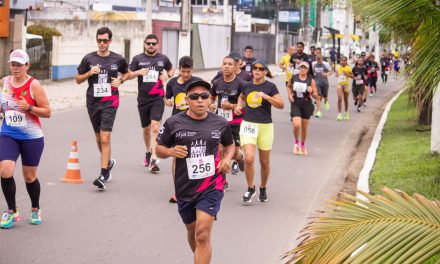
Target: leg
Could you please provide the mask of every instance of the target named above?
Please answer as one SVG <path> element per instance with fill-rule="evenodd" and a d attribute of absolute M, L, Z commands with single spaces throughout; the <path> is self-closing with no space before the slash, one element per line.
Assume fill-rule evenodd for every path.
<path fill-rule="evenodd" d="M 147 152 L 150 152 L 151 150 L 151 143 L 150 145 L 151 137 L 151 124 L 146 127 L 143 127 L 143 134 L 144 142 L 146 149 Z"/>
<path fill-rule="evenodd" d="M 37 173 L 37 167 L 35 166 L 23 166 L 23 173 L 24 179 L 26 183 L 26 187 L 31 200 L 33 210 L 37 210 L 40 209 L 39 203 L 40 193 L 40 184 L 37 178 L 36 171 Z"/>
<path fill-rule="evenodd" d="M 100 135 L 101 153 L 101 168 L 106 169 L 108 168 L 109 160 L 110 162 L 111 150 L 111 132 L 107 131 L 100 131 Z"/>
<path fill-rule="evenodd" d="M 11 160 L 4 160 L 0 162 L 0 168 L 1 184 L 3 193 L 8 206 L 8 210 L 12 212 L 16 210 L 16 202 L 15 198 L 16 190 L 16 186 L 15 181 L 13 177 L 13 173 L 15 169 L 15 166 L 16 162 Z"/>
<path fill-rule="evenodd" d="M 255 153 L 256 149 L 256 145 L 252 144 L 247 144 L 243 146 L 245 158 L 244 157 L 245 165 L 245 172 L 247 183 L 249 188 L 253 188 L 254 184 L 254 172 L 255 174 L 254 167 Z"/>
<path fill-rule="evenodd" d="M 293 131 L 294 133 L 295 141 L 299 141 L 301 129 L 301 118 L 300 116 L 296 116 L 292 118 Z"/>
<path fill-rule="evenodd" d="M 195 252 L 196 248 L 195 234 L 195 230 L 196 222 L 192 222 L 194 223 L 188 224 L 186 226 L 187 232 L 187 236 L 188 242 L 193 253 Z"/>
<path fill-rule="evenodd" d="M 339 84 L 337 88 L 338 102 L 338 112 L 341 113 L 342 111 L 342 101 L 343 93 L 343 89 Z"/>
<path fill-rule="evenodd" d="M 212 228 L 214 220 L 214 216 L 210 215 L 205 212 L 201 210 L 197 209 L 196 212 L 195 235 L 195 243 L 196 245 L 194 253 L 194 264 L 209 264 L 211 261 L 212 252 L 211 241 L 211 236 Z"/>
<path fill-rule="evenodd" d="M 261 188 L 266 188 L 270 172 L 270 150 L 259 150 L 259 155 L 261 170 Z"/>
<path fill-rule="evenodd" d="M 101 140 L 101 136 L 100 132 L 96 133 L 95 132 L 95 137 L 98 148 L 101 153 L 102 151 Z"/>
<path fill-rule="evenodd" d="M 153 159 L 157 159 L 155 148 L 157 144 L 156 141 L 156 139 L 158 135 L 160 127 L 160 121 L 151 120 L 151 133 L 150 144 L 152 151 L 152 157 Z"/>
<path fill-rule="evenodd" d="M 301 119 L 301 139 L 302 143 L 305 143 L 306 141 L 308 129 L 309 121 L 308 119 Z"/>
<path fill-rule="evenodd" d="M 345 91 L 344 92 L 344 100 L 345 108 L 345 112 L 348 112 L 348 106 L 349 92 Z"/>

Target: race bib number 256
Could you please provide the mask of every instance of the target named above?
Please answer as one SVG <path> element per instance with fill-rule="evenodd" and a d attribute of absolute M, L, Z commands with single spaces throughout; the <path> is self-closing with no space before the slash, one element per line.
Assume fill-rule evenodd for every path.
<path fill-rule="evenodd" d="M 203 179 L 214 175 L 215 173 L 215 167 L 214 158 L 213 154 L 208 156 L 191 158 L 186 158 L 188 176 L 190 180 L 194 180 Z"/>

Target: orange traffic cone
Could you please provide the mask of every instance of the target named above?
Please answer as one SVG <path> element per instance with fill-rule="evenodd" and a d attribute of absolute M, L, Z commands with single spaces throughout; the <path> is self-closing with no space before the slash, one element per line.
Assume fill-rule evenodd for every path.
<path fill-rule="evenodd" d="M 64 177 L 63 182 L 68 183 L 81 183 L 85 182 L 81 177 L 79 159 L 79 154 L 76 141 L 72 141 L 67 167 L 66 173 Z"/>

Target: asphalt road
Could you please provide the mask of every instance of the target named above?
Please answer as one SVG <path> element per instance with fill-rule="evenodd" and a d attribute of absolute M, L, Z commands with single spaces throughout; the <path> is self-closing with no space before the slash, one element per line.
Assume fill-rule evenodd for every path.
<path fill-rule="evenodd" d="M 17 185 L 17 203 L 23 219 L 10 230 L 0 230 L 0 263 L 152 263 L 165 264 L 192 263 L 192 254 L 186 241 L 186 230 L 178 214 L 176 205 L 167 203 L 173 191 L 170 159 L 160 161 L 161 173 L 151 175 L 142 165 L 144 148 L 135 97 L 127 97 L 122 99 L 115 125 L 112 142 L 113 154 L 118 163 L 113 171 L 113 181 L 107 185 L 108 190 L 100 193 L 91 183 L 99 174 L 99 158 L 93 132 L 84 107 L 54 114 L 50 120 L 44 120 L 46 146 L 38 172 L 42 184 L 41 205 L 43 212 L 43 223 L 40 227 L 27 224 L 30 216 L 30 203 L 21 174 L 21 170 L 18 166 L 15 173 Z M 284 110 L 274 110 L 275 140 L 271 160 L 272 169 L 268 189 L 269 202 L 261 203 L 255 199 L 249 207 L 242 204 L 241 197 L 246 189 L 244 174 L 228 176 L 230 189 L 226 194 L 213 231 L 213 264 L 258 264 L 279 263 L 281 255 L 293 246 L 299 230 L 306 223 L 309 216 L 324 203 L 324 199 L 335 195 L 341 188 L 343 181 L 340 176 L 350 155 L 347 151 L 357 142 L 357 132 L 378 108 L 384 104 L 387 98 L 398 90 L 400 82 L 391 80 L 387 86 L 382 85 L 379 79 L 379 94 L 368 99 L 368 107 L 357 113 L 350 97 L 350 108 L 351 120 L 337 122 L 335 78 L 331 78 L 330 97 L 330 110 L 320 119 L 313 117 L 310 126 L 310 135 L 307 143 L 309 156 L 293 156 L 293 139 L 289 115 L 290 105 L 286 103 Z M 78 140 L 82 177 L 87 181 L 83 184 L 66 184 L 59 181 L 64 176 L 71 140 Z M 274 79 L 285 99 L 284 77 L 278 76 Z M 7 208 L 2 194 L 0 200 L 1 207 Z M 259 183 L 259 167 L 256 171 L 257 188 Z M 170 109 L 166 110 L 166 118 L 170 113 Z"/>

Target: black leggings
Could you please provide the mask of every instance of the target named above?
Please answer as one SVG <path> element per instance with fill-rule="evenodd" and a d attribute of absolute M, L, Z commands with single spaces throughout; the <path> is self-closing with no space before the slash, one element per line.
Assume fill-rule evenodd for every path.
<path fill-rule="evenodd" d="M 370 77 L 368 78 L 369 82 L 370 92 L 371 94 L 373 91 L 376 92 L 377 92 L 377 84 L 376 86 L 377 80 L 377 76 L 375 77 Z M 374 87 L 374 90 L 373 89 Z"/>
<path fill-rule="evenodd" d="M 385 71 L 386 70 L 382 70 L 381 73 L 382 82 L 385 83 L 387 83 L 387 80 L 388 76 Z"/>

